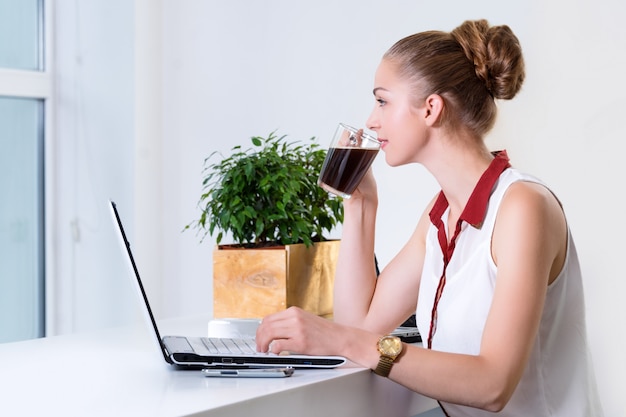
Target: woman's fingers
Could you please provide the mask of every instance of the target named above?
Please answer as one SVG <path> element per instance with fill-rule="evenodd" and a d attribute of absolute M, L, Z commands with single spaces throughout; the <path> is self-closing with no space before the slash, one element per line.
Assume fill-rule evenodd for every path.
<path fill-rule="evenodd" d="M 308 354 L 325 354 L 324 341 L 332 332 L 332 322 L 296 307 L 292 307 L 284 311 L 265 317 L 257 330 L 257 351 L 277 353 L 286 352 Z"/>

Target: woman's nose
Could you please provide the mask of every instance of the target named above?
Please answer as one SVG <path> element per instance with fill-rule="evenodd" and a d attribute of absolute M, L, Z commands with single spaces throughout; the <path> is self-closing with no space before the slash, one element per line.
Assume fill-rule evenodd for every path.
<path fill-rule="evenodd" d="M 371 130 L 375 131 L 380 127 L 379 124 L 378 119 L 376 116 L 376 112 L 374 109 L 366 121 L 366 127 Z"/>

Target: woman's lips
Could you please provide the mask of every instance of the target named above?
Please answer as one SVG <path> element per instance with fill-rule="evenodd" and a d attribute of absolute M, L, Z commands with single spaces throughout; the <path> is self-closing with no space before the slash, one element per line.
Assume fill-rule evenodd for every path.
<path fill-rule="evenodd" d="M 381 150 L 385 148 L 387 146 L 388 142 L 388 141 L 384 139 L 380 139 L 380 137 L 378 140 L 381 144 Z"/>

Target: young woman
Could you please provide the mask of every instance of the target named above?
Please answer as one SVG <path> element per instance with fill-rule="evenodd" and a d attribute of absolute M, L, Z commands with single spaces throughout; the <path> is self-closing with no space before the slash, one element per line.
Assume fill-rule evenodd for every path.
<path fill-rule="evenodd" d="M 384 56 L 375 75 L 374 95 L 377 102 L 367 126 L 377 132 L 387 163 L 393 166 L 415 163 L 423 164 L 442 187 L 418 221 L 414 234 L 377 278 L 374 265 L 374 234 L 378 200 L 375 179 L 370 171 L 350 200 L 344 200 L 345 216 L 340 254 L 336 272 L 334 321 L 324 320 L 294 307 L 264 318 L 257 335 L 259 351 L 340 354 L 415 391 L 439 400 L 444 412 L 451 416 L 486 416 L 495 411 L 507 416 L 601 416 L 587 347 L 582 279 L 574 243 L 559 201 L 541 181 L 512 167 L 505 151 L 490 152 L 482 140 L 496 120 L 496 99 L 512 99 L 520 89 L 525 75 L 520 43 L 508 26 L 490 26 L 483 20 L 467 21 L 450 33 L 432 31 L 419 33 L 400 40 Z M 387 334 L 415 311 L 424 346 L 403 345 Z"/>

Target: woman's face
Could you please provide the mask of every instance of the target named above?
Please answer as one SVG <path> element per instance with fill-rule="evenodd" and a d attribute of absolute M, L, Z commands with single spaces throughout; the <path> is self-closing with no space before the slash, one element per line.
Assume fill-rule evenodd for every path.
<path fill-rule="evenodd" d="M 398 166 L 413 162 L 418 162 L 420 151 L 427 141 L 426 130 L 426 125 L 424 120 L 425 108 L 419 108 L 412 102 L 411 87 L 408 82 L 398 76 L 395 64 L 383 59 L 376 72 L 373 92 L 377 103 L 366 123 L 368 128 L 376 132 L 382 144 L 381 148 L 385 153 L 386 162 L 391 166 Z"/>

